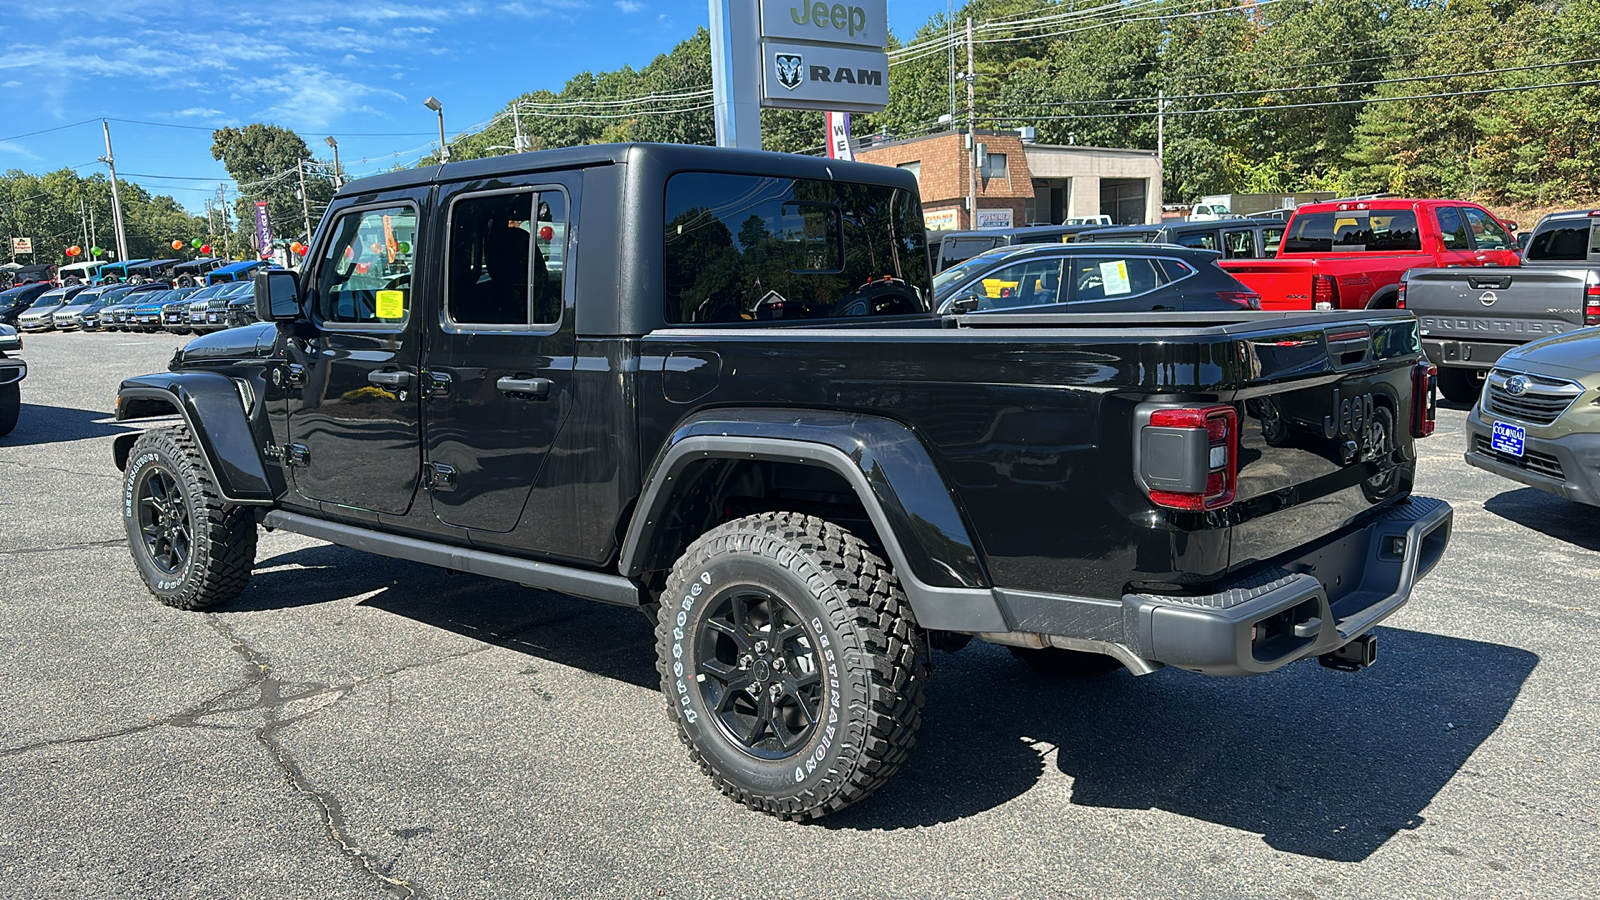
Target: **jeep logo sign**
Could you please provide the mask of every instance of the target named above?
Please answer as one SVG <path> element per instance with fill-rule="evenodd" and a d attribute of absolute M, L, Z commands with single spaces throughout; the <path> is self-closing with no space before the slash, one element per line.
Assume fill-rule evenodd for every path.
<path fill-rule="evenodd" d="M 844 112 L 877 112 L 888 103 L 888 60 L 884 49 L 887 38 L 887 0 L 849 0 L 843 3 L 826 0 L 760 0 L 761 106 Z"/>
<path fill-rule="evenodd" d="M 825 2 L 821 0 L 761 0 L 761 37 L 781 40 L 834 44 L 879 50 L 884 49 L 887 37 L 887 0 L 852 0 L 848 2 Z"/>

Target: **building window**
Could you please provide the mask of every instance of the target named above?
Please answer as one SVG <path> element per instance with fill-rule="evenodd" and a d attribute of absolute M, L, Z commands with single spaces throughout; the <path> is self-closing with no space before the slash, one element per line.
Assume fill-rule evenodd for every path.
<path fill-rule="evenodd" d="M 916 177 L 920 187 L 920 161 L 914 161 L 899 164 L 897 168 L 909 171 Z"/>
<path fill-rule="evenodd" d="M 985 176 L 991 178 L 1008 179 L 1007 158 L 1005 154 L 990 153 L 987 155 L 988 167 Z"/>

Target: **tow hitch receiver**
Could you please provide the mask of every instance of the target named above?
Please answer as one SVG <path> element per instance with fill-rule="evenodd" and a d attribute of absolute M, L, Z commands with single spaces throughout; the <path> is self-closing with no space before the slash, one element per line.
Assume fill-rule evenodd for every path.
<path fill-rule="evenodd" d="M 1343 671 L 1354 672 L 1373 664 L 1376 659 L 1376 635 L 1364 634 L 1333 651 L 1317 657 L 1322 667 Z"/>

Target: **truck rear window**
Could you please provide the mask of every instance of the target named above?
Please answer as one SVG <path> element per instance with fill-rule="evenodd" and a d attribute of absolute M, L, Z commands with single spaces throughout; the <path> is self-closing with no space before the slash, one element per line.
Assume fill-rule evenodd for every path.
<path fill-rule="evenodd" d="M 1306 214 L 1296 216 L 1292 221 L 1282 246 L 1281 253 L 1327 253 L 1420 251 L 1421 245 L 1416 216 L 1411 210 L 1357 210 Z"/>
<path fill-rule="evenodd" d="M 882 186 L 731 174 L 679 173 L 667 182 L 664 258 L 665 320 L 675 324 L 728 323 L 922 313 L 929 311 L 932 294 L 925 235 L 918 198 L 908 192 Z"/>
<path fill-rule="evenodd" d="M 1531 239 L 1527 253 L 1527 259 L 1538 261 L 1584 261 L 1594 257 L 1600 257 L 1600 223 L 1596 224 L 1584 220 L 1575 222 L 1562 223 L 1537 231 Z"/>

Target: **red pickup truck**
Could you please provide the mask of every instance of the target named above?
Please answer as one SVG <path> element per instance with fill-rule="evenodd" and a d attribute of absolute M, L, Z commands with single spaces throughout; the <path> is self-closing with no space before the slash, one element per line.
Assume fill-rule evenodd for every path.
<path fill-rule="evenodd" d="M 1462 201 L 1380 198 L 1306 204 L 1296 209 L 1287 225 L 1277 258 L 1222 260 L 1217 264 L 1260 295 L 1263 309 L 1361 309 L 1397 307 L 1401 277 L 1408 269 L 1465 266 L 1515 266 L 1520 263 L 1511 229 L 1483 207 Z"/>

